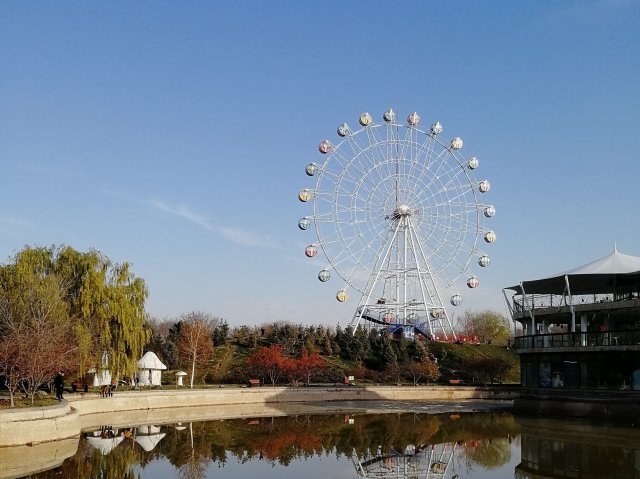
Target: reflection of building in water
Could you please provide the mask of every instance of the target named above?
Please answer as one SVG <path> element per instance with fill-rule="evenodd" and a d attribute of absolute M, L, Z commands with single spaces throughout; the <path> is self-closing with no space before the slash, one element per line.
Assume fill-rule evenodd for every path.
<path fill-rule="evenodd" d="M 135 442 L 139 444 L 146 452 L 149 452 L 155 448 L 160 441 L 164 438 L 165 434 L 160 432 L 160 427 L 153 425 L 144 425 L 138 427 L 135 439 Z"/>
<path fill-rule="evenodd" d="M 103 426 L 98 430 L 94 431 L 85 437 L 90 446 L 99 451 L 103 455 L 107 455 L 117 446 L 123 441 L 124 437 L 120 435 L 118 429 L 115 429 L 110 426 Z"/>
<path fill-rule="evenodd" d="M 132 427 L 124 428 L 114 428 L 111 426 L 103 426 L 99 429 L 88 434 L 84 437 L 90 446 L 99 451 L 103 455 L 109 455 L 124 439 L 132 439 L 147 452 L 153 450 L 166 434 L 162 433 L 159 426 L 151 425 L 141 425 L 136 428 Z"/>
<path fill-rule="evenodd" d="M 554 276 L 528 281 L 506 288 L 514 293 L 508 304 L 513 320 L 521 325 L 524 335 L 515 338 L 515 346 L 520 357 L 522 393 L 513 406 L 518 410 L 562 416 L 588 416 L 627 419 L 632 407 L 636 418 L 640 412 L 640 295 L 640 258 L 620 253 L 615 249 L 611 254 L 587 264 Z"/>
<path fill-rule="evenodd" d="M 353 461 L 358 476 L 364 479 L 377 478 L 410 478 L 443 479 L 452 466 L 456 444 L 443 443 L 435 445 L 408 446 L 402 453 L 391 448 L 385 451 L 380 449 L 374 454 L 370 454 L 364 457 L 358 457 L 354 450 Z"/>
<path fill-rule="evenodd" d="M 515 469 L 515 479 L 615 479 L 640 479 L 640 435 L 635 430 L 626 428 L 609 428 L 597 427 L 581 424 L 564 423 L 560 424 L 556 421 L 545 420 L 519 419 L 522 423 L 521 446 L 521 462 Z"/>

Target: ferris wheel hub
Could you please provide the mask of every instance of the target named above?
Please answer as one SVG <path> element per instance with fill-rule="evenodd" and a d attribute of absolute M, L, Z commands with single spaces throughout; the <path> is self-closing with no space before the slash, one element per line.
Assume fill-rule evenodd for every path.
<path fill-rule="evenodd" d="M 413 213 L 412 212 L 411 208 L 407 205 L 402 205 L 398 206 L 394 211 L 394 218 L 397 218 L 409 216 Z"/>

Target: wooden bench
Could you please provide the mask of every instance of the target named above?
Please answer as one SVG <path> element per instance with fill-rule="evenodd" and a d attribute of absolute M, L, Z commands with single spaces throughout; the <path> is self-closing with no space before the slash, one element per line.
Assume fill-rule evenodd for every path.
<path fill-rule="evenodd" d="M 260 386 L 260 380 L 258 379 L 249 379 L 248 381 L 249 387 L 256 387 Z"/>
<path fill-rule="evenodd" d="M 449 381 L 450 385 L 458 385 L 462 384 L 463 381 L 460 379 L 450 379 Z"/>

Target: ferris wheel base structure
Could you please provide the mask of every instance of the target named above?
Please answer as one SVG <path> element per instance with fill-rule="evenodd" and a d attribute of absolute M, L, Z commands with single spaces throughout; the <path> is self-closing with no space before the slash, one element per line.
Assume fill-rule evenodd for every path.
<path fill-rule="evenodd" d="M 478 157 L 464 158 L 461 153 L 463 142 L 458 136 L 447 142 L 442 139 L 443 126 L 437 121 L 427 129 L 420 128 L 420 116 L 414 112 L 403 122 L 397 120 L 391 108 L 384 113 L 382 123 L 376 124 L 369 113 L 363 113 L 358 120 L 361 129 L 353 130 L 345 122 L 338 127 L 339 143 L 324 139 L 317 148 L 324 161 L 309 163 L 304 170 L 308 177 L 317 177 L 315 188 L 303 188 L 298 195 L 300 202 L 313 204 L 313 214 L 302 217 L 297 224 L 303 232 L 313 225 L 318 239 L 305 248 L 305 255 L 314 260 L 320 251 L 327 260 L 317 275 L 323 284 L 336 277 L 342 284 L 336 295 L 337 301 L 346 302 L 350 295 L 361 294 L 350 324 L 354 328 L 378 329 L 410 339 L 427 339 L 445 341 L 467 340 L 456 333 L 445 299 L 454 307 L 462 304 L 463 298 L 456 286 L 465 278 L 467 288 L 474 289 L 481 283 L 471 268 L 475 265 L 485 269 L 490 263 L 490 257 L 479 249 L 482 242 L 490 244 L 496 241 L 496 233 L 484 226 L 484 220 L 495 215 L 495 207 L 479 200 L 491 188 L 488 180 L 476 181 L 473 174 L 479 165 Z"/>

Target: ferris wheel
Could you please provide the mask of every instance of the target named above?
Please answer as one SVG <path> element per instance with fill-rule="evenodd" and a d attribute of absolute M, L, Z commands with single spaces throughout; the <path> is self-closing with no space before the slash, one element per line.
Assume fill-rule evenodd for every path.
<path fill-rule="evenodd" d="M 322 160 L 310 162 L 305 169 L 306 175 L 316 178 L 315 186 L 299 190 L 298 199 L 313 204 L 313 212 L 299 219 L 298 226 L 303 231 L 315 229 L 316 237 L 305 249 L 305 256 L 315 258 L 320 251 L 327 261 L 317 275 L 321 282 L 338 280 L 337 300 L 344 303 L 352 295 L 361 295 L 351 322 L 354 329 L 361 325 L 401 329 L 406 337 L 422 334 L 433 339 L 454 340 L 456 335 L 443 298 L 453 306 L 461 306 L 464 298 L 457 286 L 464 279 L 468 288 L 477 288 L 481 282 L 472 269 L 489 267 L 490 257 L 479 249 L 481 245 L 495 243 L 496 233 L 484 226 L 484 221 L 496 215 L 494 206 L 479 199 L 490 190 L 489 180 L 475 180 L 474 174 L 479 166 L 478 157 L 462 157 L 463 140 L 457 136 L 448 141 L 443 139 L 443 126 L 437 121 L 428 128 L 421 127 L 418 112 L 411 113 L 405 122 L 399 121 L 394 111 L 390 109 L 384 113 L 382 122 L 376 123 L 368 112 L 360 115 L 357 130 L 343 122 L 337 129 L 338 140 L 323 139 L 318 147 Z"/>

